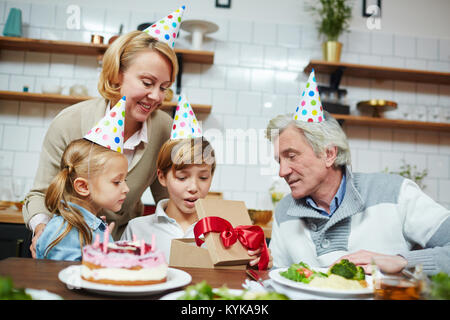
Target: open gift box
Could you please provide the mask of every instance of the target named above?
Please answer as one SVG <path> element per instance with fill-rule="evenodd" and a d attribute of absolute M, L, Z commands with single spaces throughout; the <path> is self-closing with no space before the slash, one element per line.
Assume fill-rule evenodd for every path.
<path fill-rule="evenodd" d="M 193 230 L 196 235 L 196 239 L 173 239 L 171 245 L 170 262 L 170 266 L 175 267 L 223 268 L 241 269 L 245 269 L 248 262 L 255 258 L 248 255 L 248 249 L 242 244 L 255 243 L 265 243 L 264 233 L 260 227 L 252 225 L 247 209 L 243 201 L 235 201 L 219 199 L 198 199 L 195 204 L 199 220 Z M 200 245 L 202 241 L 201 236 L 203 233 L 206 247 Z M 249 234 L 249 239 L 242 239 Z"/>

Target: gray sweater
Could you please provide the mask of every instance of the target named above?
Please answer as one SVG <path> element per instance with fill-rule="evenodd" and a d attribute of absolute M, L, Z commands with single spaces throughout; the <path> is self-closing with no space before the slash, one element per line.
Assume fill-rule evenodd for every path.
<path fill-rule="evenodd" d="M 400 254 L 408 260 L 408 267 L 421 263 L 425 273 L 431 274 L 443 271 L 450 273 L 450 211 L 438 204 L 429 197 L 412 181 L 399 176 L 379 173 L 372 174 L 354 173 L 347 167 L 346 174 L 346 191 L 342 203 L 331 217 L 322 215 L 305 203 L 305 199 L 295 199 L 289 194 L 281 200 L 276 209 L 270 245 L 275 267 L 284 267 L 303 261 L 318 267 L 327 267 L 342 256 L 360 250 L 367 250 L 384 254 Z M 422 249 L 413 250 L 418 247 Z"/>

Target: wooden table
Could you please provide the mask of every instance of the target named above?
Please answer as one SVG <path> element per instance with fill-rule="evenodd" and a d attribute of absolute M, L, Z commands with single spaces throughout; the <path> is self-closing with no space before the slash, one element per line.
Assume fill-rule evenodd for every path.
<path fill-rule="evenodd" d="M 15 287 L 22 288 L 44 289 L 56 294 L 67 300 L 106 299 L 117 299 L 117 297 L 108 296 L 90 292 L 83 289 L 75 289 L 69 290 L 64 283 L 58 279 L 58 275 L 59 271 L 71 265 L 80 264 L 80 262 L 59 261 L 34 259 L 28 258 L 8 258 L 0 261 L 0 276 L 10 276 L 13 280 Z M 205 280 L 213 287 L 220 287 L 225 284 L 228 288 L 237 289 L 242 289 L 242 284 L 246 280 L 247 276 L 244 270 L 235 270 L 191 268 L 176 268 L 188 272 L 192 277 L 191 285 Z M 128 297 L 128 299 L 158 299 L 169 292 L 155 295 L 134 297 Z M 268 271 L 261 271 L 260 274 L 263 279 L 268 279 Z M 181 290 L 183 288 L 177 288 L 168 292 Z"/>

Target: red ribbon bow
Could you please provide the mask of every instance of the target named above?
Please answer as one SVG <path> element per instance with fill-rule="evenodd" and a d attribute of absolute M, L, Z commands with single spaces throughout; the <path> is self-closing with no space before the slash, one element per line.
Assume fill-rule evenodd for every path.
<path fill-rule="evenodd" d="M 201 246 L 204 241 L 199 238 L 201 235 L 209 232 L 220 232 L 220 237 L 224 246 L 227 248 L 234 244 L 238 239 L 245 248 L 252 250 L 255 250 L 262 247 L 260 258 L 258 265 L 258 270 L 263 270 L 267 268 L 269 261 L 269 255 L 265 238 L 264 232 L 260 226 L 253 225 L 245 226 L 238 226 L 234 229 L 231 223 L 224 219 L 216 216 L 209 216 L 211 217 L 206 217 L 198 221 L 194 228 L 195 239 L 197 246 Z"/>

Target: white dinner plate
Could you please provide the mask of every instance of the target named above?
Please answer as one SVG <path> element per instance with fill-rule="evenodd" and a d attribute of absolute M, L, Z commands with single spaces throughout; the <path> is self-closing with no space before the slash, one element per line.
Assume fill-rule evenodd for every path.
<path fill-rule="evenodd" d="M 160 298 L 160 300 L 176 300 L 180 297 L 185 293 L 185 290 L 179 290 L 181 291 L 176 291 L 168 294 Z M 243 290 L 239 289 L 228 289 L 228 291 L 230 294 L 237 295 L 241 295 L 243 292 Z M 216 291 L 217 289 L 218 288 L 214 288 L 213 291 Z"/>
<path fill-rule="evenodd" d="M 272 280 L 280 284 L 291 287 L 296 289 L 313 293 L 318 295 L 335 296 L 339 296 L 343 297 L 348 296 L 353 296 L 373 294 L 373 286 L 372 277 L 368 275 L 364 276 L 369 286 L 366 288 L 354 290 L 342 290 L 330 288 L 322 288 L 311 286 L 308 284 L 301 282 L 294 281 L 286 278 L 279 273 L 285 271 L 289 268 L 280 268 L 270 271 L 269 276 Z M 313 270 L 326 273 L 329 270 L 325 268 L 316 268 Z"/>
<path fill-rule="evenodd" d="M 46 290 L 42 290 L 29 288 L 26 288 L 25 291 L 28 294 L 32 297 L 32 300 L 63 300 L 63 298 L 62 297 L 58 295 L 53 293 Z"/>
<path fill-rule="evenodd" d="M 81 265 L 72 265 L 60 271 L 58 275 L 59 280 L 66 284 L 69 289 L 85 289 L 92 292 L 109 295 L 118 296 L 140 296 L 156 294 L 169 290 L 187 285 L 191 282 L 192 278 L 187 272 L 173 268 L 168 268 L 167 275 L 167 281 L 163 283 L 148 285 L 127 286 L 123 285 L 118 285 L 102 284 L 86 281 L 81 278 Z"/>

